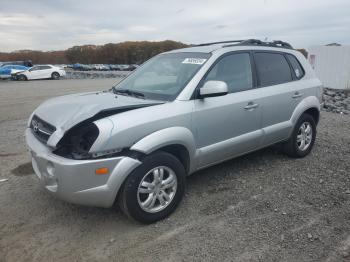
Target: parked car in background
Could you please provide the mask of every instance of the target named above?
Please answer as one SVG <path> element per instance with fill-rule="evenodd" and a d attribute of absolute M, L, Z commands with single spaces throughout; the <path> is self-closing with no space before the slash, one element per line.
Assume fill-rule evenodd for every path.
<path fill-rule="evenodd" d="M 129 69 L 129 65 L 124 64 L 120 64 L 122 65 L 119 65 L 119 70 L 122 71 L 128 71 Z"/>
<path fill-rule="evenodd" d="M 108 65 L 101 64 L 100 67 L 101 69 L 99 70 L 106 71 L 110 70 L 110 69 Z"/>
<path fill-rule="evenodd" d="M 11 78 L 11 75 L 17 72 L 20 72 L 28 69 L 30 68 L 22 65 L 5 65 L 1 67 L 0 68 L 0 79 L 6 79 Z"/>
<path fill-rule="evenodd" d="M 113 71 L 117 71 L 118 70 L 118 66 L 114 64 L 110 64 L 109 67 L 110 70 Z"/>
<path fill-rule="evenodd" d="M 78 63 L 74 63 L 76 64 L 73 64 L 71 68 L 78 71 L 85 71 L 90 70 L 90 68 L 83 64 Z"/>
<path fill-rule="evenodd" d="M 96 64 L 92 65 L 93 70 L 102 71 L 106 71 L 110 70 L 109 66 L 102 64 Z"/>
<path fill-rule="evenodd" d="M 98 71 L 132 71 L 136 69 L 136 68 L 140 66 L 136 64 L 129 64 L 131 65 L 123 64 L 86 64 L 74 63 L 76 64 L 65 66 L 68 68 L 72 68 L 73 70 L 80 71 L 91 71 L 89 70 Z"/>
<path fill-rule="evenodd" d="M 129 66 L 128 70 L 131 71 L 132 71 L 138 68 L 140 66 L 136 64 L 133 64 L 129 65 Z"/>
<path fill-rule="evenodd" d="M 6 65 L 22 65 L 28 67 L 32 67 L 33 65 L 32 61 L 30 60 L 26 60 L 22 61 L 14 61 L 0 62 L 0 67 L 2 67 Z"/>
<path fill-rule="evenodd" d="M 52 79 L 56 80 L 63 76 L 67 75 L 66 74 L 65 70 L 60 67 L 55 66 L 51 65 L 37 65 L 35 66 L 30 68 L 30 69 L 12 74 L 12 78 L 15 80 L 24 80 L 45 79 Z"/>

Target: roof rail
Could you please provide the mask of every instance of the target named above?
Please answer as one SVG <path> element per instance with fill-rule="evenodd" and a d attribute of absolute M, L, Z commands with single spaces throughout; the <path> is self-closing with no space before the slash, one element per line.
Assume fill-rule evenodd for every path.
<path fill-rule="evenodd" d="M 205 46 L 217 44 L 222 44 L 235 43 L 239 43 L 243 41 L 246 41 L 244 40 L 227 40 L 227 41 L 211 42 L 207 43 L 203 43 L 195 45 L 193 46 Z"/>
<path fill-rule="evenodd" d="M 228 47 L 240 45 L 238 46 L 249 46 L 251 45 L 258 46 L 277 47 L 282 48 L 293 49 L 293 48 L 289 43 L 278 40 L 277 40 L 270 42 L 264 42 L 260 40 L 256 39 L 247 39 L 249 40 L 244 40 L 239 42 L 235 44 L 230 44 L 222 46 L 224 47 Z"/>
<path fill-rule="evenodd" d="M 223 45 L 223 47 L 242 46 L 258 46 L 275 47 L 282 48 L 293 49 L 293 48 L 289 43 L 278 40 L 277 40 L 270 42 L 266 42 L 256 39 L 249 39 L 245 40 L 231 40 L 215 42 L 203 43 L 202 44 L 194 45 L 195 47 L 202 46 L 207 46 L 217 44 L 226 44 L 228 45 Z"/>

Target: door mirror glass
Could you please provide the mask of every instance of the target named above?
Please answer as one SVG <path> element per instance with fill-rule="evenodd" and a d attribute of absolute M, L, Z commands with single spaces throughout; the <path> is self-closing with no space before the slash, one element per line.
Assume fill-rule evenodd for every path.
<path fill-rule="evenodd" d="M 226 95 L 228 92 L 228 87 L 226 83 L 222 81 L 207 81 L 199 90 L 200 98 L 210 97 L 221 96 Z"/>

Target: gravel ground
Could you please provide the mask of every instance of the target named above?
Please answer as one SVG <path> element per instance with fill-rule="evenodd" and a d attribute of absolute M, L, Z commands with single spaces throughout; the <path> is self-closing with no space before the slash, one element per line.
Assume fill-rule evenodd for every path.
<path fill-rule="evenodd" d="M 27 119 L 34 108 L 47 98 L 61 94 L 106 89 L 114 83 L 114 79 L 98 79 L 94 80 L 76 80 L 21 82 L 0 82 L 0 179 L 9 179 L 0 183 L 0 261 L 190 261 L 350 261 L 350 116 L 322 112 L 316 143 L 311 155 L 303 159 L 291 159 L 279 153 L 278 147 L 271 147 L 198 172 L 188 178 L 188 188 L 184 200 L 175 213 L 166 220 L 147 226 L 128 221 L 118 210 L 83 207 L 65 203 L 52 197 L 39 187 L 36 177 L 33 173 L 25 147 L 23 133 Z"/>

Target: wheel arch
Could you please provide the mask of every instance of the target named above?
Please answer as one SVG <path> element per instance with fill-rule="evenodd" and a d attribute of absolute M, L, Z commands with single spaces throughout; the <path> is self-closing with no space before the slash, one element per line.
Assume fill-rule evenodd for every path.
<path fill-rule="evenodd" d="M 171 144 L 158 149 L 159 151 L 163 151 L 171 154 L 174 156 L 181 162 L 185 169 L 187 174 L 189 173 L 190 169 L 190 157 L 189 153 L 187 149 L 184 145 L 178 144 Z"/>
<path fill-rule="evenodd" d="M 25 81 L 29 80 L 28 76 L 26 74 L 22 73 L 21 73 L 17 75 L 19 76 L 23 76 Z"/>
<path fill-rule="evenodd" d="M 184 127 L 172 127 L 164 129 L 155 132 L 143 138 L 133 145 L 129 150 L 137 151 L 148 155 L 158 150 L 161 150 L 172 154 L 179 159 L 179 160 L 184 166 L 187 173 L 191 173 L 194 169 L 195 153 L 196 150 L 194 137 L 191 131 Z"/>
<path fill-rule="evenodd" d="M 316 125 L 318 124 L 320 115 L 320 111 L 316 108 L 314 107 L 312 107 L 308 109 L 303 112 L 306 113 L 310 115 L 314 118 Z"/>
<path fill-rule="evenodd" d="M 304 99 L 298 104 L 293 113 L 291 119 L 293 126 L 295 125 L 302 114 L 307 113 L 314 117 L 316 123 L 318 123 L 320 114 L 320 104 L 318 98 L 314 96 L 309 96 Z"/>

